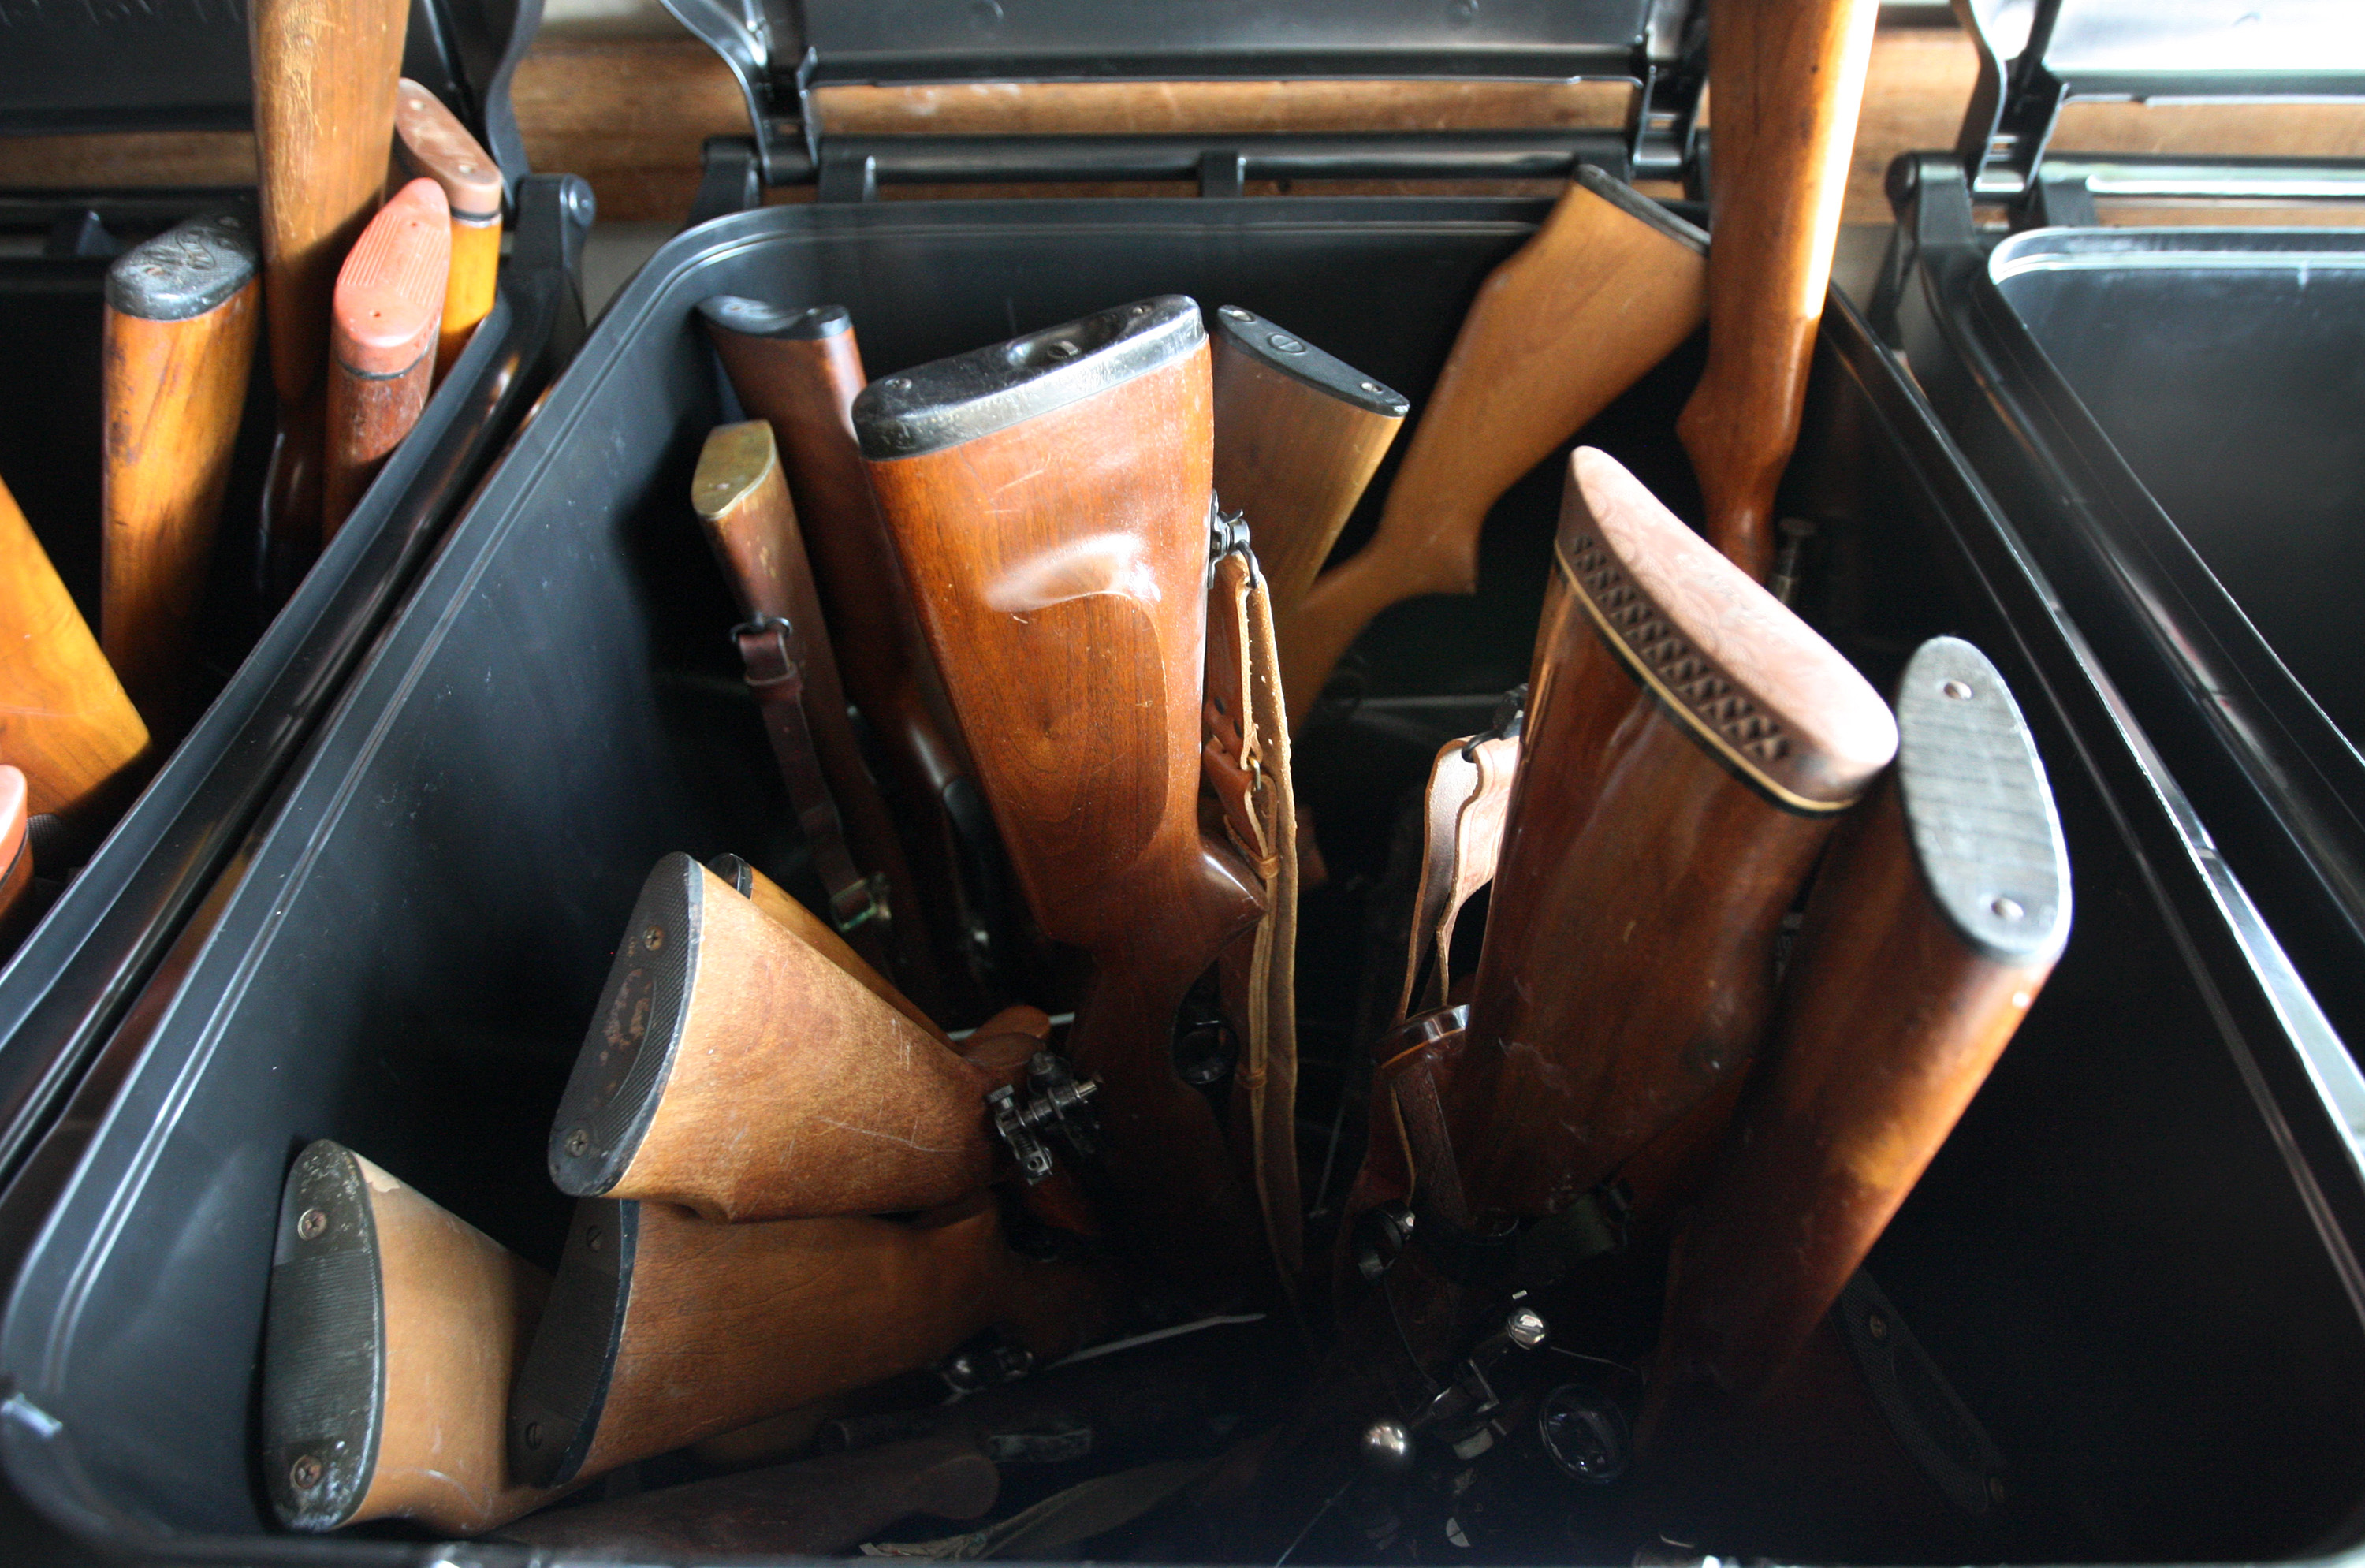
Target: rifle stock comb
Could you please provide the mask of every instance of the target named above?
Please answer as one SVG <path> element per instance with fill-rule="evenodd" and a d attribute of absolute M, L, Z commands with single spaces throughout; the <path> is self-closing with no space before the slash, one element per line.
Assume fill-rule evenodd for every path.
<path fill-rule="evenodd" d="M 430 396 L 451 253 L 449 210 L 443 189 L 432 179 L 411 181 L 371 219 L 338 274 L 334 292 L 328 383 L 322 506 L 322 542 L 332 537 L 387 457 L 413 428 Z"/>
<path fill-rule="evenodd" d="M 1829 644 L 1687 527 L 1606 454 L 1575 452 L 1532 678 L 1523 762 L 1509 808 L 1471 1008 L 1475 1090 L 1454 1126 L 1473 1208 L 1479 1215 L 1553 1213 L 1594 1185 L 1747 1061 L 1771 1002 L 1774 945 L 1779 924 L 1835 822 L 1895 754 L 1896 728 L 1887 705 Z"/>

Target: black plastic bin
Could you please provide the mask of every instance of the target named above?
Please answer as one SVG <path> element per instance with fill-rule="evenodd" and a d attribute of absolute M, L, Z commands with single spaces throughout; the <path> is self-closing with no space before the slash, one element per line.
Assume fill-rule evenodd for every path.
<path fill-rule="evenodd" d="M 545 1130 L 622 920 L 658 855 L 736 850 L 777 868 L 793 860 L 760 731 L 734 678 L 728 598 L 687 504 L 688 476 L 706 430 L 734 412 L 690 312 L 712 292 L 850 307 L 872 375 L 1165 290 L 1254 308 L 1420 399 L 1478 279 L 1533 228 L 1541 203 L 1472 197 L 909 203 L 779 207 L 726 218 L 679 236 L 622 292 L 372 651 L 204 920 L 187 933 L 0 1212 L 31 1239 L 0 1323 L 0 1457 L 15 1487 L 76 1533 L 127 1548 L 266 1560 L 451 1562 L 426 1543 L 276 1536 L 266 1522 L 252 1424 L 278 1186 L 295 1151 L 317 1137 L 345 1142 L 528 1256 L 553 1262 L 567 1210 L 543 1171 Z M 1972 637 L 2013 681 L 2057 789 L 2077 878 L 2076 935 L 2024 1029 L 1874 1257 L 1872 1269 L 2002 1453 L 2010 1487 L 1948 1555 L 2041 1562 L 2291 1558 L 2353 1547 L 2365 1526 L 2365 1333 L 2355 1243 L 2365 1235 L 2365 1088 L 2079 639 L 1889 356 L 1835 297 L 1787 505 L 1818 521 L 1804 608 L 1878 682 L 1931 633 Z M 1308 731 L 1301 767 L 1340 891 L 1370 873 L 1393 795 L 1460 718 L 1453 694 L 1491 695 L 1523 674 L 1560 486 L 1552 463 L 1506 498 L 1488 533 L 1485 595 L 1392 610 L 1365 637 L 1363 708 Z M 1696 344 L 1598 421 L 1591 435 L 1679 500 L 1687 477 L 1667 427 L 1698 364 Z M 1908 1560 L 1837 1497 L 1818 1534 L 1780 1543 L 1790 1561 Z M 1321 1026 L 1352 959 L 1339 908 L 1308 908 L 1309 1013 Z"/>

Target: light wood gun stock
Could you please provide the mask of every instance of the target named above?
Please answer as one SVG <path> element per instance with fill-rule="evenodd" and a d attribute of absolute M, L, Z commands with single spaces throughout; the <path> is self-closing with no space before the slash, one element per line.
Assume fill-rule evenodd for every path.
<path fill-rule="evenodd" d="M 1707 313 L 1707 237 L 1647 199 L 1589 166 L 1584 167 L 1535 236 L 1489 274 L 1474 300 L 1390 487 L 1375 536 L 1363 549 L 1317 578 L 1279 635 L 1292 722 L 1301 720 L 1349 645 L 1379 610 L 1418 594 L 1474 592 L 1481 530 L 1490 509 L 1508 488 L 1584 426 L 1696 330 Z"/>
<path fill-rule="evenodd" d="M 1886 704 L 1828 644 L 1689 530 L 1608 455 L 1581 447 L 1572 457 L 1551 587 L 1537 645 L 1522 763 L 1509 807 L 1471 1007 L 1470 1092 L 1454 1111 L 1454 1140 L 1476 1216 L 1553 1214 L 1589 1189 L 1748 1061 L 1771 1003 L 1774 942 L 1780 924 L 1837 819 L 1894 756 L 1896 727 Z"/>
<path fill-rule="evenodd" d="M 1173 1069 L 1171 1034 L 1183 995 L 1261 907 L 1245 867 L 1201 836 L 1197 817 L 1212 476 L 1208 355 L 1196 306 L 1172 295 L 1124 307 L 878 381 L 857 402 L 854 418 L 871 477 L 981 780 L 1034 915 L 1048 937 L 1086 949 L 1093 964 L 1067 1046 L 1079 1070 L 1098 1079 L 1106 1169 L 1138 1247 L 1194 1289 L 1218 1294 L 1242 1277 L 1256 1226 L 1211 1107 Z"/>
<path fill-rule="evenodd" d="M 928 1035 L 949 1045 L 951 1037 L 914 1002 L 902 993 L 822 919 L 741 857 L 726 854 L 711 859 L 707 868 L 734 890 L 805 945 L 821 953 Z"/>
<path fill-rule="evenodd" d="M 2069 932 L 2070 886 L 2064 838 L 2034 745 L 2002 677 L 1972 644 L 1946 636 L 1923 644 L 1908 663 L 1899 691 L 1899 762 L 1875 799 L 1841 830 L 1811 894 L 1763 1058 L 1753 1072 L 1718 1169 L 1679 1234 L 1645 1435 L 1680 1442 L 1724 1402 L 1757 1399 L 1803 1347 L 1968 1104 L 2047 978 Z"/>
<path fill-rule="evenodd" d="M 122 255 L 108 270 L 103 334 L 105 445 L 102 476 L 102 646 L 136 703 L 162 723 L 187 692 L 192 631 L 202 600 L 232 454 L 245 402 L 262 315 L 254 225 L 245 217 L 225 214 L 196 218 Z"/>
<path fill-rule="evenodd" d="M 512 1473 L 536 1484 L 561 1485 L 824 1398 L 929 1365 L 982 1329 L 998 1327 L 1042 1359 L 1073 1350 L 1105 1316 L 1104 1291 L 1094 1274 L 1076 1265 L 1024 1260 L 1005 1245 L 990 1199 L 907 1222 L 857 1216 L 718 1225 L 671 1204 L 592 1200 L 579 1204 L 549 1303 L 510 1402 L 509 1434 Z"/>
<path fill-rule="evenodd" d="M 439 384 L 467 343 L 477 323 L 491 310 L 496 296 L 502 230 L 503 185 L 499 168 L 457 118 L 427 88 L 406 78 L 398 83 L 394 125 L 393 162 L 396 186 L 418 176 L 434 179 L 447 198 L 450 230 L 450 265 L 439 329 L 433 379 Z"/>
<path fill-rule="evenodd" d="M 1814 340 L 1823 308 L 1878 6 L 1877 0 L 1710 0 L 1711 230 L 1716 239 L 1709 267 L 1709 337 L 1708 364 L 1677 424 L 1706 501 L 1708 537 L 1755 579 L 1765 581 L 1774 563 L 1773 512 L 1777 487 L 1797 439 Z"/>
<path fill-rule="evenodd" d="M 328 374 L 322 508 L 322 543 L 332 538 L 386 460 L 415 426 L 430 395 L 450 258 L 450 221 L 444 192 L 434 181 L 423 178 L 410 182 L 373 218 L 340 271 L 334 293 Z"/>
<path fill-rule="evenodd" d="M 318 1532 L 372 1518 L 404 1518 L 438 1531 L 474 1535 L 548 1502 L 556 1493 L 519 1484 L 508 1471 L 504 1422 L 510 1390 L 549 1287 L 549 1277 L 352 1150 L 321 1139 L 301 1152 L 286 1182 L 271 1277 L 262 1401 L 263 1463 L 266 1490 L 283 1525 Z"/>

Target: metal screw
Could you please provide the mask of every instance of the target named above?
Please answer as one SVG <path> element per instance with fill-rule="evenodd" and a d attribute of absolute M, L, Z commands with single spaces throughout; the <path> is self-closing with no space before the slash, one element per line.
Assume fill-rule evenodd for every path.
<path fill-rule="evenodd" d="M 1382 395 L 1384 389 L 1377 384 L 1367 379 L 1360 383 L 1361 388 L 1366 392 L 1375 396 Z"/>
<path fill-rule="evenodd" d="M 1876 1313 L 1868 1315 L 1866 1327 L 1868 1336 L 1876 1341 L 1885 1341 L 1889 1333 L 1889 1327 L 1883 1316 Z"/>
<path fill-rule="evenodd" d="M 1478 0 L 1453 0 L 1447 9 L 1449 25 L 1459 28 L 1469 26 L 1475 18 L 1479 8 Z"/>
<path fill-rule="evenodd" d="M 577 1127 L 567 1134 L 564 1146 L 566 1153 L 574 1157 L 580 1157 L 588 1151 L 590 1142 L 587 1127 Z"/>
<path fill-rule="evenodd" d="M 523 1440 L 528 1449 L 539 1449 L 542 1441 L 542 1432 L 538 1422 L 529 1421 L 523 1430 Z"/>
<path fill-rule="evenodd" d="M 323 1479 L 325 1472 L 324 1466 L 317 1457 L 308 1454 L 299 1457 L 290 1465 L 289 1481 L 297 1491 L 308 1491 L 318 1486 Z"/>
<path fill-rule="evenodd" d="M 1285 333 L 1276 332 L 1268 337 L 1268 346 L 1278 353 L 1295 354 L 1306 353 L 1306 346 L 1304 342 Z"/>
<path fill-rule="evenodd" d="M 651 924 L 643 932 L 643 941 L 645 947 L 653 952 L 661 949 L 665 941 L 665 931 L 660 925 Z"/>
<path fill-rule="evenodd" d="M 604 1244 L 604 1236 L 600 1226 L 593 1226 L 587 1228 L 586 1236 L 587 1245 L 589 1250 L 596 1252 L 602 1250 Z"/>
<path fill-rule="evenodd" d="M 897 390 L 908 389 L 911 384 L 908 378 L 901 376 L 893 376 L 886 379 L 883 384 L 888 388 Z"/>
<path fill-rule="evenodd" d="M 328 1217 L 323 1210 L 316 1207 L 306 1210 L 299 1217 L 297 1228 L 299 1238 L 307 1241 L 315 1240 L 324 1234 L 328 1226 Z"/>
<path fill-rule="evenodd" d="M 1368 1468 L 1386 1473 L 1403 1473 L 1411 1467 L 1415 1456 L 1412 1437 L 1403 1423 L 1391 1419 L 1380 1419 L 1367 1427 L 1362 1436 L 1361 1450 L 1363 1462 Z"/>
<path fill-rule="evenodd" d="M 1239 307 L 1226 306 L 1221 308 L 1219 313 L 1227 319 L 1237 321 L 1246 321 L 1253 319 L 1251 313 Z"/>
<path fill-rule="evenodd" d="M 1506 1321 L 1504 1331 L 1513 1344 L 1523 1350 L 1531 1350 L 1542 1344 L 1548 1337 L 1548 1329 L 1544 1320 L 1531 1309 L 1520 1308 L 1514 1311 Z"/>
<path fill-rule="evenodd" d="M 1968 684 L 1959 679 L 1951 678 L 1943 683 L 1940 692 L 1946 698 L 1957 700 L 1967 700 L 1975 695 L 1974 690 Z"/>
<path fill-rule="evenodd" d="M 1999 895 L 1990 901 L 1990 908 L 1992 913 L 2003 920 L 2019 920 L 2026 913 L 2021 904 L 2008 896 Z"/>

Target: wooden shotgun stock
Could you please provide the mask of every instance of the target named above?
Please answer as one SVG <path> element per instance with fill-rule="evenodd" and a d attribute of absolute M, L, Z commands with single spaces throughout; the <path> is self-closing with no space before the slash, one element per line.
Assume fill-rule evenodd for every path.
<path fill-rule="evenodd" d="M 519 1484 L 508 1471 L 504 1423 L 510 1390 L 549 1288 L 549 1277 L 364 1159 L 324 1139 L 301 1152 L 286 1182 L 271 1277 L 262 1395 L 263 1478 L 281 1523 L 314 1532 L 376 1518 L 404 1518 L 441 1532 L 473 1535 L 547 1503 L 556 1493 Z"/>
<path fill-rule="evenodd" d="M 1171 295 L 1137 303 L 880 380 L 857 399 L 854 416 L 869 474 L 992 809 L 1033 913 L 1047 936 L 1085 949 L 1093 964 L 1067 1045 L 1079 1070 L 1099 1079 L 1107 1173 L 1144 1252 L 1196 1290 L 1220 1295 L 1243 1277 L 1256 1226 L 1209 1103 L 1176 1073 L 1171 1049 L 1175 1014 L 1189 988 L 1261 911 L 1247 868 L 1201 835 L 1197 817 L 1212 477 L 1208 352 L 1195 305 Z"/>
<path fill-rule="evenodd" d="M 784 622 L 794 637 L 803 690 L 798 704 L 851 865 L 841 863 L 824 839 L 833 827 L 798 801 L 801 818 L 841 928 L 855 946 L 933 1014 L 942 996 L 927 939 L 927 916 L 887 808 L 870 774 L 850 720 L 828 622 L 822 611 L 804 542 L 768 423 L 757 420 L 716 428 L 707 439 L 692 480 L 691 500 L 743 611 L 752 620 Z"/>
<path fill-rule="evenodd" d="M 928 1035 L 950 1046 L 950 1036 L 919 1007 L 902 993 L 823 920 L 741 857 L 728 854 L 713 857 L 707 866 L 718 878 L 804 944 L 821 953 Z"/>
<path fill-rule="evenodd" d="M 275 591 L 283 591 L 318 546 L 323 458 L 321 387 L 333 285 L 341 265 L 379 202 L 387 169 L 409 12 L 408 0 L 252 0 L 248 15 L 261 203 L 268 347 L 281 419 L 264 500 L 265 572 Z"/>
<path fill-rule="evenodd" d="M 1379 610 L 1418 594 L 1474 592 L 1480 535 L 1487 512 L 1507 489 L 1584 426 L 1696 330 L 1707 312 L 1707 236 L 1630 188 L 1586 165 L 1532 239 L 1490 274 L 1474 300 L 1387 495 L 1376 534 L 1363 549 L 1317 578 L 1279 635 L 1292 722 L 1301 721 L 1348 646 Z"/>
<path fill-rule="evenodd" d="M 1716 239 L 1709 265 L 1709 337 L 1708 364 L 1677 424 L 1706 501 L 1708 537 L 1756 580 L 1766 580 L 1774 562 L 1773 513 L 1777 487 L 1797 438 L 1815 336 L 1823 308 L 1878 6 L 1877 0 L 1710 0 L 1711 230 Z"/>
<path fill-rule="evenodd" d="M 721 1221 L 913 1211 L 975 1193 L 997 1175 L 1000 1157 L 983 1097 L 1018 1076 L 1048 1026 L 1041 1013 L 1018 1009 L 981 1028 L 970 1060 L 933 1026 L 924 1028 L 685 854 L 663 858 L 644 885 L 552 1128 L 548 1158 L 554 1180 L 570 1196 L 665 1200 Z M 1012 1033 L 1023 1036 L 1012 1050 L 985 1050 Z"/>
<path fill-rule="evenodd" d="M 113 667 L 142 711 L 159 716 L 174 713 L 187 689 L 193 626 L 198 611 L 252 370 L 261 308 L 255 233 L 250 218 L 227 213 L 196 218 L 122 255 L 108 270 L 104 330 L 104 465 L 102 472 L 102 644 Z"/>
<path fill-rule="evenodd" d="M 1216 312 L 1211 331 L 1216 491 L 1224 509 L 1244 513 L 1259 564 L 1265 573 L 1278 636 L 1315 579 L 1375 469 L 1400 431 L 1409 400 L 1335 357 L 1240 307 L 1226 305 Z"/>
<path fill-rule="evenodd" d="M 28 922 L 33 906 L 28 902 L 34 870 L 34 859 L 28 835 L 28 784 L 24 773 L 13 766 L 0 765 L 0 963 L 4 963 Z"/>
<path fill-rule="evenodd" d="M 1717 1171 L 1680 1232 L 1643 1436 L 1679 1444 L 1727 1403 L 1756 1400 L 1806 1343 L 1975 1094 L 2045 982 L 2069 933 L 2070 886 L 2064 838 L 2033 741 L 2002 678 L 1972 644 L 1946 636 L 1923 644 L 1908 663 L 1899 691 L 1899 762 L 1875 800 L 1841 830 L 1811 895 L 1762 1060 L 1754 1071 Z"/>
<path fill-rule="evenodd" d="M 1834 823 L 1894 756 L 1897 731 L 1887 705 L 1832 647 L 1682 523 L 1612 458 L 1582 447 L 1574 454 L 1531 681 L 1523 759 L 1508 811 L 1471 1009 L 1470 1092 L 1456 1109 L 1453 1132 L 1475 1216 L 1552 1215 L 1586 1192 L 1748 1061 L 1772 1000 L 1773 947 L 1779 925 Z"/>
<path fill-rule="evenodd" d="M 340 271 L 334 293 L 328 374 L 322 508 L 322 543 L 332 538 L 386 460 L 416 424 L 430 394 L 450 257 L 450 218 L 443 191 L 433 180 L 421 178 L 409 183 L 373 218 Z"/>
<path fill-rule="evenodd" d="M 450 271 L 443 298 L 433 378 L 439 383 L 468 342 L 477 323 L 491 310 L 496 296 L 502 230 L 503 185 L 499 168 L 455 116 L 427 88 L 406 78 L 398 83 L 394 125 L 393 163 L 396 186 L 420 176 L 435 180 L 447 199 L 450 229 Z"/>
<path fill-rule="evenodd" d="M 27 775 L 30 815 L 55 815 L 81 823 L 107 814 L 119 805 L 149 753 L 149 733 L 13 496 L 0 483 L 0 647 L 8 651 L 0 664 L 0 754 Z"/>
<path fill-rule="evenodd" d="M 590 1199 L 580 1202 L 549 1303 L 510 1405 L 509 1448 L 513 1473 L 539 1485 L 565 1484 L 824 1397 L 929 1365 L 988 1327 L 1003 1330 L 1041 1359 L 1072 1351 L 1105 1317 L 1106 1295 L 1097 1276 L 1078 1265 L 1025 1260 L 1005 1245 L 992 1202 L 982 1198 L 909 1222 L 857 1216 L 719 1225 L 673 1205 Z"/>

